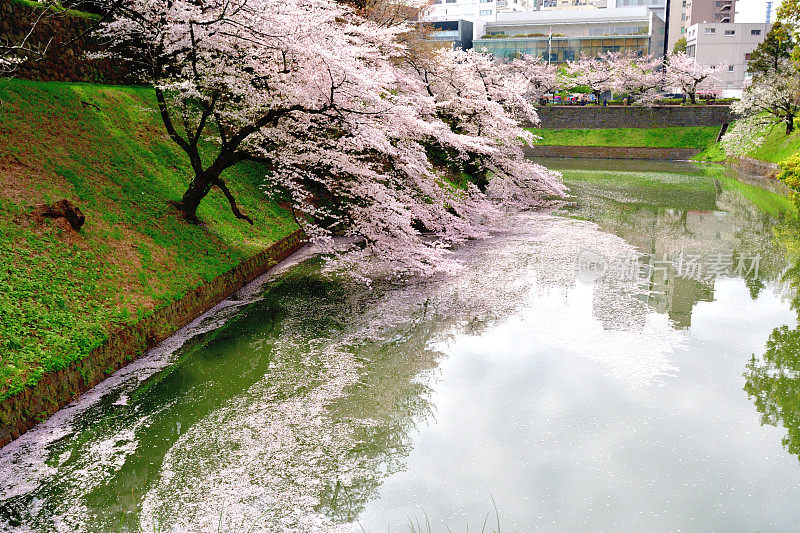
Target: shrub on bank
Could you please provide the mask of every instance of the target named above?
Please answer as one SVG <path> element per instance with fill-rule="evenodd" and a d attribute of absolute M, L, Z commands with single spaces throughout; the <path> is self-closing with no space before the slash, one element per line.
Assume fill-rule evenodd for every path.
<path fill-rule="evenodd" d="M 790 191 L 789 197 L 797 204 L 800 205 L 800 154 L 795 154 L 779 164 L 781 170 L 778 176 L 779 180 L 786 184 Z"/>

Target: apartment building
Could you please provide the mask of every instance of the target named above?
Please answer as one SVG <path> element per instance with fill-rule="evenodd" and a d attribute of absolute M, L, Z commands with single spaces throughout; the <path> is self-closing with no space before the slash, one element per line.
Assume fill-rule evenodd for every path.
<path fill-rule="evenodd" d="M 753 50 L 762 42 L 772 26 L 766 23 L 723 23 L 701 22 L 690 26 L 686 34 L 687 42 L 687 54 L 695 58 L 699 62 L 715 66 L 725 64 L 725 67 L 719 70 L 716 76 L 721 82 L 722 97 L 740 97 L 748 78 L 747 69 L 747 63 Z"/>

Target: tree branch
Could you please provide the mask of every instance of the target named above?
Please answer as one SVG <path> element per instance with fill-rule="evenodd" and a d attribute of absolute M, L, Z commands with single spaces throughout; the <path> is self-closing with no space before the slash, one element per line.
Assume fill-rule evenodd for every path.
<path fill-rule="evenodd" d="M 234 215 L 238 218 L 246 221 L 252 225 L 255 225 L 252 219 L 246 215 L 242 213 L 239 209 L 235 199 L 230 191 L 222 179 L 218 177 L 214 179 L 214 184 L 221 190 L 228 200 L 232 211 Z"/>

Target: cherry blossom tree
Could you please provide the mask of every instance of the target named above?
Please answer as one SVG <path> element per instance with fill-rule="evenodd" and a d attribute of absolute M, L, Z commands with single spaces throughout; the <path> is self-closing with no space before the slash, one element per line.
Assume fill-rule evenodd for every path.
<path fill-rule="evenodd" d="M 378 255 L 408 272 L 428 273 L 446 264 L 447 246 L 489 234 L 500 214 L 486 193 L 507 200 L 524 198 L 529 205 L 539 204 L 546 195 L 563 192 L 557 176 L 523 159 L 520 144 L 527 136 L 516 121 L 532 111 L 516 85 L 509 91 L 500 66 L 487 56 L 447 51 L 427 55 L 429 81 L 407 60 L 409 46 L 400 44 L 400 36 L 413 32 L 392 15 L 366 19 L 351 7 L 324 0 L 131 0 L 102 31 L 113 53 L 139 67 L 142 79 L 154 85 L 158 107 L 169 137 L 186 152 L 195 175 L 177 206 L 188 219 L 194 219 L 201 201 L 215 186 L 226 196 L 236 217 L 253 222 L 240 211 L 223 178 L 223 171 L 243 160 L 262 161 L 267 169 L 264 191 L 280 195 L 292 205 L 297 221 L 315 241 L 330 246 L 332 235 L 349 235 L 364 243 L 347 254 L 350 261 Z M 463 183 L 451 171 L 455 165 L 470 171 Z M 437 162 L 434 147 L 448 164 Z"/>
<path fill-rule="evenodd" d="M 568 62 L 566 68 L 566 73 L 571 79 L 574 86 L 584 86 L 589 88 L 595 96 L 598 104 L 602 95 L 617 88 L 617 78 L 613 69 L 613 65 L 608 61 L 609 55 L 598 56 L 594 58 L 582 53 L 578 60 Z"/>
<path fill-rule="evenodd" d="M 787 59 L 782 59 L 779 63 L 777 68 L 755 77 L 750 85 L 744 90 L 742 98 L 731 106 L 734 112 L 744 116 L 756 116 L 761 123 L 784 123 L 787 136 L 793 132 L 795 119 L 800 113 L 800 70 L 797 64 Z"/>
<path fill-rule="evenodd" d="M 605 55 L 604 59 L 613 73 L 614 93 L 628 95 L 634 105 L 652 105 L 658 97 L 664 83 L 664 75 L 661 70 L 663 59 L 648 55 L 640 55 L 632 50 L 624 52 L 610 52 Z"/>
<path fill-rule="evenodd" d="M 565 81 L 560 72 L 559 66 L 544 61 L 541 57 L 527 54 L 523 54 L 522 56 L 513 60 L 509 65 L 509 73 L 520 76 L 527 81 L 527 89 L 526 93 L 532 102 L 536 102 L 546 94 L 555 92 L 560 89 L 565 85 Z"/>
<path fill-rule="evenodd" d="M 536 125 L 539 121 L 535 109 L 525 96 L 529 86 L 529 79 L 517 72 L 512 74 L 490 54 L 471 51 L 440 50 L 429 56 L 409 58 L 409 64 L 425 87 L 426 92 L 434 99 L 437 117 L 449 125 L 453 133 L 472 135 L 478 141 L 458 147 L 460 154 L 449 158 L 462 171 L 476 178 L 478 188 L 506 204 L 524 208 L 539 205 L 545 196 L 564 194 L 563 186 L 553 173 L 525 158 L 521 147 L 535 139 L 532 134 L 520 127 L 520 122 Z M 440 150 L 451 151 L 455 145 L 444 146 L 441 139 L 431 139 Z"/>
<path fill-rule="evenodd" d="M 37 42 L 34 38 L 35 29 L 48 18 L 55 16 L 59 13 L 56 9 L 58 5 L 54 0 L 46 0 L 32 6 L 18 7 L 18 9 L 28 8 L 31 12 L 31 17 L 29 22 L 22 32 L 8 32 L 0 37 L 0 75 L 8 76 L 13 74 L 21 64 L 27 61 L 35 61 L 40 59 L 46 54 L 52 43 L 52 38 L 46 42 Z"/>
<path fill-rule="evenodd" d="M 697 62 L 695 58 L 689 56 L 683 52 L 671 54 L 666 63 L 666 73 L 665 80 L 666 86 L 683 92 L 688 96 L 692 104 L 696 104 L 696 97 L 698 90 L 713 88 L 717 79 L 713 76 L 721 66 L 714 67 Z"/>

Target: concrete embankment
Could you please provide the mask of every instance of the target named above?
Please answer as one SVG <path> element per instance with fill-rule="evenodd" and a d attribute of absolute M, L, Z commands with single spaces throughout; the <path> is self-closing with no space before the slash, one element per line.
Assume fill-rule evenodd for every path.
<path fill-rule="evenodd" d="M 33 426 L 99 383 L 118 369 L 144 354 L 153 346 L 171 335 L 200 315 L 234 293 L 303 246 L 306 236 L 300 231 L 296 231 L 276 242 L 272 246 L 212 280 L 187 293 L 179 299 L 155 311 L 139 321 L 111 333 L 106 341 L 79 361 L 66 368 L 47 373 L 33 385 L 25 387 L 21 392 L 6 399 L 0 406 L 0 446 L 4 446 Z"/>

